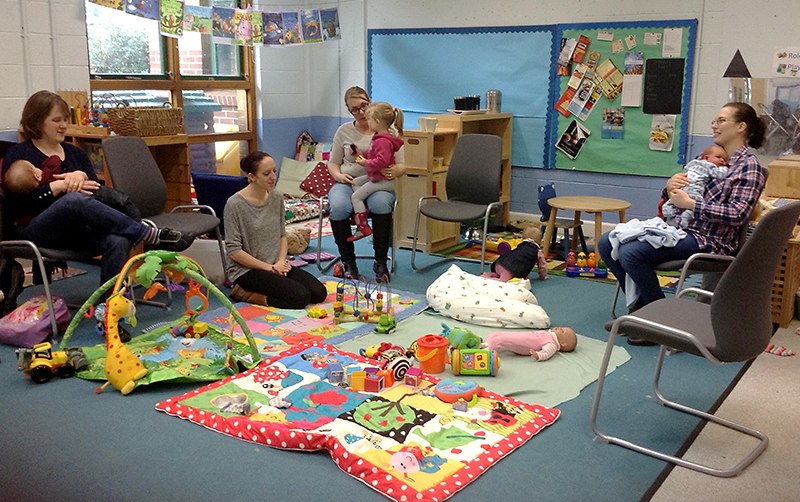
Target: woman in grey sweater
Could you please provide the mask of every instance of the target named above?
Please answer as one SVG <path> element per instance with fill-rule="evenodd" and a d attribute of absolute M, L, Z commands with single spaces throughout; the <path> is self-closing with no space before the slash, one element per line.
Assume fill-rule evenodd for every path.
<path fill-rule="evenodd" d="M 241 169 L 247 174 L 248 185 L 230 197 L 225 205 L 224 216 L 228 262 L 228 276 L 234 285 L 231 295 L 231 299 L 281 308 L 301 309 L 312 303 L 322 303 L 328 295 L 325 286 L 316 277 L 301 269 L 292 267 L 287 260 L 287 240 L 285 234 L 285 214 L 282 193 L 274 190 L 277 176 L 274 159 L 266 153 L 256 151 L 241 160 Z"/>

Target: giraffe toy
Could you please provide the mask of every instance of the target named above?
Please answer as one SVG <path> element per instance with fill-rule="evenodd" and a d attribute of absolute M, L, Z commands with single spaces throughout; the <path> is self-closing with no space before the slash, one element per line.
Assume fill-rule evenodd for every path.
<path fill-rule="evenodd" d="M 135 381 L 141 379 L 147 374 L 147 370 L 140 361 L 120 340 L 118 326 L 120 320 L 124 317 L 133 318 L 135 311 L 135 305 L 125 297 L 124 288 L 119 292 L 111 296 L 106 303 L 105 325 L 107 354 L 105 361 L 105 373 L 108 381 L 95 391 L 100 393 L 109 383 L 124 395 L 128 394 L 135 388 Z"/>

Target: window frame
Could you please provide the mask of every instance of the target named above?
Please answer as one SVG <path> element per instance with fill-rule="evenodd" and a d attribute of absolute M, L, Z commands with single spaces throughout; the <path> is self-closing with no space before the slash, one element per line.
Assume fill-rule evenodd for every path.
<path fill-rule="evenodd" d="M 244 90 L 246 94 L 247 131 L 217 133 L 187 134 L 189 144 L 201 144 L 225 141 L 247 141 L 249 152 L 257 150 L 256 115 L 254 65 L 254 48 L 250 46 L 240 46 L 241 76 L 209 76 L 197 75 L 181 76 L 178 39 L 161 35 L 163 75 L 116 75 L 98 74 L 90 75 L 90 91 L 147 90 L 165 90 L 170 92 L 172 106 L 183 109 L 183 91 L 200 90 Z M 243 9 L 250 5 L 251 0 L 240 0 Z"/>

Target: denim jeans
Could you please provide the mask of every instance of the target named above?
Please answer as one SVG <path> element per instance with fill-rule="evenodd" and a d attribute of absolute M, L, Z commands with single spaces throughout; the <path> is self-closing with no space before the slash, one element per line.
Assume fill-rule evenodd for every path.
<path fill-rule="evenodd" d="M 339 221 L 349 219 L 353 212 L 351 197 L 353 193 L 353 189 L 352 185 L 340 183 L 336 183 L 331 188 L 328 195 L 330 206 L 330 219 L 333 221 Z M 374 214 L 388 214 L 392 212 L 395 196 L 395 192 L 379 191 L 370 195 L 366 200 L 366 205 L 370 212 Z"/>
<path fill-rule="evenodd" d="M 689 234 L 683 239 L 678 242 L 676 246 L 655 248 L 649 243 L 635 240 L 619 245 L 617 261 L 611 258 L 611 245 L 607 233 L 602 235 L 597 246 L 600 255 L 619 282 L 624 292 L 626 275 L 630 275 L 634 283 L 638 286 L 641 300 L 646 304 L 665 297 L 662 291 L 654 268 L 657 264 L 673 260 L 685 259 L 693 254 L 702 251 L 693 235 Z"/>
<path fill-rule="evenodd" d="M 139 243 L 147 235 L 148 227 L 109 207 L 88 195 L 79 193 L 69 193 L 63 195 L 31 221 L 20 233 L 20 238 L 32 241 L 39 246 L 57 249 L 68 249 L 95 252 L 101 256 L 101 284 L 118 273 L 129 258 L 131 247 Z"/>

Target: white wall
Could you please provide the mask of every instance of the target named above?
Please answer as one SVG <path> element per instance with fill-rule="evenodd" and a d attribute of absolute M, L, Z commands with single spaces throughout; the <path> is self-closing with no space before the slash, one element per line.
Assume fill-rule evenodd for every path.
<path fill-rule="evenodd" d="M 58 90 L 89 90 L 88 54 L 85 27 L 84 0 L 0 0 L 0 12 L 2 16 L 0 28 L 0 66 L 2 73 L 0 80 L 0 129 L 16 129 L 23 106 L 28 96 L 41 89 Z"/>

